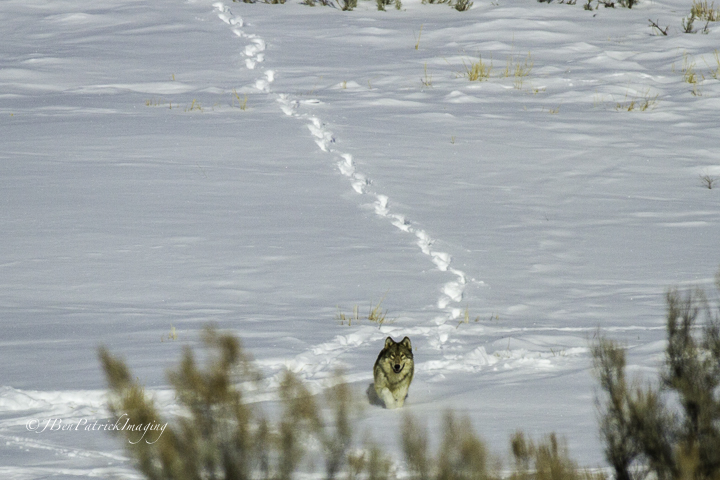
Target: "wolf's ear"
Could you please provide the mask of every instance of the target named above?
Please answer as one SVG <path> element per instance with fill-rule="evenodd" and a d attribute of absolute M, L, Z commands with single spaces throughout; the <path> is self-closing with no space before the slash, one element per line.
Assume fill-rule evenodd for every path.
<path fill-rule="evenodd" d="M 396 343 L 391 337 L 387 337 L 385 341 L 384 348 L 389 348 Z"/>
<path fill-rule="evenodd" d="M 400 343 L 405 346 L 409 349 L 412 349 L 411 342 L 410 340 L 406 335 Z"/>

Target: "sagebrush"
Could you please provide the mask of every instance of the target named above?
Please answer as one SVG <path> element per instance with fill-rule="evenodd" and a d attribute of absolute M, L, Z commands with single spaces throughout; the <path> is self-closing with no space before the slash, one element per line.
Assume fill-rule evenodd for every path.
<path fill-rule="evenodd" d="M 605 456 L 614 469 L 616 480 L 640 480 L 649 476 L 661 480 L 717 480 L 720 476 L 720 354 L 720 318 L 710 308 L 703 292 L 699 290 L 683 293 L 673 289 L 667 293 L 667 343 L 665 361 L 660 377 L 655 383 L 642 384 L 628 380 L 625 373 L 625 351 L 615 342 L 602 338 L 593 346 L 593 356 L 602 394 L 598 399 L 601 432 L 605 445 Z M 702 316 L 705 321 L 702 329 L 698 329 L 697 322 Z"/>
<path fill-rule="evenodd" d="M 289 480 L 301 473 L 317 475 L 317 459 L 324 466 L 323 474 L 326 479 L 346 478 L 350 480 L 388 480 L 395 477 L 396 467 L 388 456 L 370 438 L 358 443 L 353 427 L 353 418 L 361 409 L 347 384 L 338 375 L 333 386 L 323 395 L 312 395 L 305 384 L 289 371 L 284 374 L 278 393 L 282 408 L 278 419 L 269 419 L 263 411 L 247 402 L 245 390 L 258 390 L 260 377 L 252 361 L 235 337 L 207 328 L 204 334 L 204 342 L 210 351 L 205 368 L 199 368 L 192 349 L 186 348 L 178 367 L 167 374 L 182 413 L 170 422 L 161 414 L 151 396 L 147 394 L 137 378 L 133 377 L 123 361 L 101 348 L 100 357 L 110 388 L 108 407 L 115 419 L 128 418 L 135 424 L 167 424 L 162 434 L 151 442 L 138 440 L 138 432 L 126 430 L 116 432 L 127 440 L 126 447 L 138 470 L 149 480 Z M 399 439 L 411 477 L 418 480 L 499 480 L 499 463 L 476 433 L 469 420 L 447 412 L 442 423 L 442 440 L 436 452 L 429 451 L 425 429 L 411 414 L 404 417 Z M 574 464 L 566 457 L 566 450 L 551 436 L 552 446 L 526 446 L 535 469 L 543 471 L 549 460 L 573 470 Z M 584 480 L 569 474 L 562 477 L 538 477 L 538 480 Z M 513 475 L 516 480 L 532 480 L 534 476 L 524 470 Z"/>
<path fill-rule="evenodd" d="M 261 389 L 260 375 L 236 338 L 209 328 L 204 332 L 204 342 L 209 351 L 205 368 L 199 368 L 193 350 L 186 346 L 178 367 L 167 374 L 181 413 L 168 422 L 138 379 L 132 376 L 125 363 L 101 347 L 99 354 L 109 385 L 108 407 L 116 422 L 124 418 L 132 424 L 164 425 L 161 435 L 150 439 L 131 429 L 114 432 L 126 438 L 126 447 L 138 470 L 149 480 L 291 480 L 300 476 L 319 477 L 318 465 L 322 465 L 322 476 L 329 480 L 389 480 L 398 476 L 398 466 L 369 438 L 359 443 L 352 422 L 363 407 L 338 373 L 324 395 L 313 395 L 305 384 L 289 371 L 284 373 L 277 394 L 282 408 L 274 419 L 248 401 L 247 392 Z M 667 294 L 667 342 L 665 363 L 657 382 L 644 384 L 626 378 L 626 351 L 616 343 L 601 336 L 592 346 L 593 365 L 600 387 L 597 403 L 601 435 L 614 480 L 720 480 L 720 317 L 699 289 L 684 294 L 672 289 Z M 399 434 L 406 474 L 412 480 L 605 480 L 605 474 L 583 470 L 571 459 L 563 441 L 551 433 L 536 443 L 519 431 L 510 440 L 510 469 L 506 469 L 476 432 L 469 419 L 447 411 L 441 425 L 440 443 L 433 453 L 429 447 L 427 427 L 408 413 L 402 420 Z M 720 271 L 716 281 L 720 290 Z"/>

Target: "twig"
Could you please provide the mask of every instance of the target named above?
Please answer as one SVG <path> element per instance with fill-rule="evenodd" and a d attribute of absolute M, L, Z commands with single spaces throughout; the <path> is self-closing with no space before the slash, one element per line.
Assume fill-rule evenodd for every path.
<path fill-rule="evenodd" d="M 657 29 L 662 35 L 667 36 L 668 34 L 669 26 L 666 26 L 664 30 L 658 25 L 657 21 L 653 22 L 653 21 L 649 19 L 650 25 L 652 27 Z"/>

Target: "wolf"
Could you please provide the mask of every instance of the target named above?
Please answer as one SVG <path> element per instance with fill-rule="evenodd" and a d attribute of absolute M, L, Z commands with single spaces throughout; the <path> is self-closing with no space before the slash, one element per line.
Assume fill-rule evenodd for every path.
<path fill-rule="evenodd" d="M 374 381 L 374 388 L 378 398 L 383 402 L 386 408 L 391 409 L 403 407 L 414 373 L 414 363 L 411 342 L 407 336 L 400 342 L 396 342 L 388 336 L 383 347 L 373 367 Z"/>

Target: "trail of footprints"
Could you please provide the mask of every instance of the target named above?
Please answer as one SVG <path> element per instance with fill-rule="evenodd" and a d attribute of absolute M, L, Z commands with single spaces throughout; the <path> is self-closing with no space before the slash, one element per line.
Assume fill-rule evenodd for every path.
<path fill-rule="evenodd" d="M 437 307 L 445 313 L 435 319 L 436 326 L 432 334 L 426 326 L 414 333 L 420 333 L 429 338 L 430 344 L 440 349 L 449 337 L 444 325 L 447 320 L 458 318 L 462 313 L 460 306 L 467 280 L 464 272 L 451 266 L 452 259 L 451 254 L 433 249 L 435 240 L 423 230 L 417 227 L 404 215 L 394 212 L 389 197 L 374 190 L 372 182 L 365 174 L 358 170 L 352 155 L 335 149 L 335 140 L 332 133 L 318 117 L 298 111 L 305 105 L 310 106 L 321 103 L 317 100 L 297 100 L 286 94 L 276 93 L 276 99 L 280 108 L 285 115 L 304 121 L 310 133 L 321 150 L 333 156 L 340 173 L 347 177 L 353 190 L 358 194 L 374 198 L 372 205 L 377 215 L 388 220 L 393 226 L 406 233 L 413 236 L 418 247 L 434 264 L 439 271 L 451 273 L 452 279 L 444 284 L 440 290 Z M 249 41 L 244 47 L 245 65 L 248 69 L 254 69 L 264 61 L 265 41 L 257 35 L 246 33 L 243 29 L 244 23 L 242 18 L 233 14 L 223 2 L 217 2 L 213 4 L 219 18 L 231 27 L 234 34 Z M 320 345 L 313 349 L 312 354 L 324 356 L 326 362 L 330 360 L 327 356 L 336 357 L 360 340 L 346 336 L 338 336 L 331 344 Z M 254 87 L 260 92 L 271 94 L 270 84 L 274 81 L 275 73 L 271 70 L 264 70 L 255 82 Z M 305 373 L 309 373 L 307 368 L 310 364 L 310 358 L 304 358 L 303 354 L 286 366 L 294 370 L 302 368 Z M 368 340 L 377 335 L 382 336 L 376 330 L 362 333 L 363 340 Z"/>
<path fill-rule="evenodd" d="M 338 170 L 350 180 L 352 188 L 360 195 L 369 195 L 375 197 L 373 204 L 375 212 L 378 216 L 388 219 L 392 225 L 406 233 L 413 234 L 416 238 L 416 243 L 423 253 L 429 256 L 432 261 L 440 271 L 447 271 L 454 275 L 455 279 L 446 283 L 442 288 L 442 294 L 437 302 L 438 308 L 448 311 L 448 318 L 457 318 L 460 314 L 459 309 L 450 307 L 454 303 L 459 303 L 463 297 L 463 292 L 467 281 L 465 273 L 460 270 L 451 267 L 451 254 L 432 249 L 435 240 L 423 230 L 414 226 L 405 216 L 392 211 L 389 196 L 373 191 L 371 180 L 363 173 L 358 171 L 351 154 L 340 151 L 333 147 L 335 142 L 333 136 L 319 118 L 310 115 L 298 113 L 300 102 L 291 99 L 288 95 L 279 94 L 277 100 L 286 115 L 309 121 L 307 126 L 321 150 L 335 156 Z"/>

